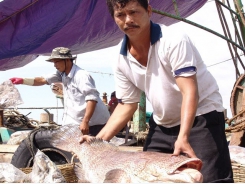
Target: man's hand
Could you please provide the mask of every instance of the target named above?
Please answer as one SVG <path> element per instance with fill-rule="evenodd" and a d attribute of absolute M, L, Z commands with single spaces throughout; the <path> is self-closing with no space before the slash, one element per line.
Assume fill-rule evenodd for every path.
<path fill-rule="evenodd" d="M 177 139 L 175 143 L 175 146 L 173 155 L 176 156 L 180 155 L 182 153 L 191 158 L 197 158 L 197 156 L 196 156 L 194 151 L 188 141 L 181 139 Z"/>
<path fill-rule="evenodd" d="M 84 116 L 80 125 L 80 129 L 83 135 L 88 135 L 89 133 L 89 122 L 94 112 L 96 107 L 97 101 L 92 100 L 88 100 L 86 106 L 86 111 Z"/>
<path fill-rule="evenodd" d="M 88 135 L 82 135 L 80 138 L 79 143 L 83 144 L 81 143 L 85 142 L 89 142 L 95 139 L 96 139 L 96 137 Z"/>
<path fill-rule="evenodd" d="M 19 78 L 16 77 L 8 79 L 11 80 L 13 84 L 23 84 L 23 78 Z"/>
<path fill-rule="evenodd" d="M 80 129 L 83 135 L 88 135 L 89 133 L 89 127 L 88 123 L 86 123 L 82 122 L 80 125 Z"/>

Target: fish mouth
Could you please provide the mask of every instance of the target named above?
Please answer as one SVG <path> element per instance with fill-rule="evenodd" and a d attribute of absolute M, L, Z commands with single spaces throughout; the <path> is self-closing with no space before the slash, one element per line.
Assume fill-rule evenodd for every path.
<path fill-rule="evenodd" d="M 197 160 L 198 161 L 193 161 L 185 163 L 185 164 L 180 166 L 180 167 L 177 168 L 179 169 L 190 168 L 195 169 L 199 171 L 201 170 L 202 166 L 202 162 L 201 162 Z"/>
<path fill-rule="evenodd" d="M 201 169 L 203 164 L 201 160 L 197 159 L 199 160 L 196 160 L 189 162 L 186 164 L 188 168 L 192 168 L 197 170 L 200 171 Z"/>

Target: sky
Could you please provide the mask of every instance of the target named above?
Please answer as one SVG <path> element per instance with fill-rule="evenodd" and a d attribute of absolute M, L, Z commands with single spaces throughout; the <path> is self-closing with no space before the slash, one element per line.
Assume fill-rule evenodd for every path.
<path fill-rule="evenodd" d="M 232 115 L 230 109 L 230 98 L 234 83 L 236 82 L 235 70 L 227 44 L 227 42 L 223 39 L 206 31 L 183 22 L 180 22 L 173 25 L 177 29 L 182 29 L 187 33 L 196 46 L 209 70 L 213 75 L 217 82 L 223 99 L 223 105 L 227 110 L 227 117 L 231 119 Z M 116 59 L 112 53 L 117 52 L 118 48 L 116 47 L 111 47 L 105 49 L 81 54 L 77 56 L 76 64 L 82 68 L 90 72 L 95 81 L 97 89 L 100 93 L 101 99 L 104 92 L 106 92 L 109 100 L 110 95 L 115 89 L 115 85 L 112 67 L 113 63 Z M 19 91 L 22 99 L 24 103 L 17 108 L 28 107 L 53 107 L 62 106 L 60 99 L 57 99 L 55 95 L 51 91 L 49 85 L 40 86 L 36 87 L 24 85 L 16 85 L 16 87 Z M 37 59 L 23 67 L 0 72 L 0 83 L 1 83 L 13 77 L 22 77 L 27 78 L 43 76 L 55 72 L 54 64 L 44 61 L 49 57 L 45 56 L 39 56 Z M 204 6 L 192 15 L 186 18 L 189 20 L 213 30 L 223 35 L 223 31 L 221 25 L 214 0 L 209 0 Z M 25 115 L 31 112 L 28 117 L 39 121 L 41 113 L 45 113 L 43 109 L 29 110 L 18 109 L 19 112 Z M 61 124 L 62 110 L 49 110 L 50 113 L 54 114 L 54 121 Z M 233 36 L 234 32 L 230 14 L 225 12 L 227 20 Z M 146 106 L 146 111 L 151 112 L 152 108 L 148 100 Z M 229 2 L 233 5 L 233 1 Z M 242 53 L 238 50 L 240 55 Z"/>

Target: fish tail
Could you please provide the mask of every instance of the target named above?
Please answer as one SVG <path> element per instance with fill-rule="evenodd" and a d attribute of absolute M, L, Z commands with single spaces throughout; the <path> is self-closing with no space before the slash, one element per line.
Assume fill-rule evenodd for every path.
<path fill-rule="evenodd" d="M 69 124 L 71 125 L 65 125 L 53 130 L 52 132 L 52 136 L 50 140 L 50 144 L 53 145 L 53 146 L 63 150 L 76 153 L 76 152 L 80 146 L 79 140 L 81 135 L 82 135 L 78 125 L 73 125 Z"/>

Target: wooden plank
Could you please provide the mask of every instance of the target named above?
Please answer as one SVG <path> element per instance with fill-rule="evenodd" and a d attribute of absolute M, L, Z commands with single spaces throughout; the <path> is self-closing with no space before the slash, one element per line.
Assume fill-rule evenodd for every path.
<path fill-rule="evenodd" d="M 12 145 L 4 144 L 0 144 L 0 153 L 14 153 L 15 152 L 19 145 Z"/>
<path fill-rule="evenodd" d="M 12 158 L 13 154 L 14 153 L 0 153 L 0 163 L 11 163 Z"/>
<path fill-rule="evenodd" d="M 242 105 L 241 110 L 245 109 L 245 90 L 243 88 L 242 99 Z"/>

